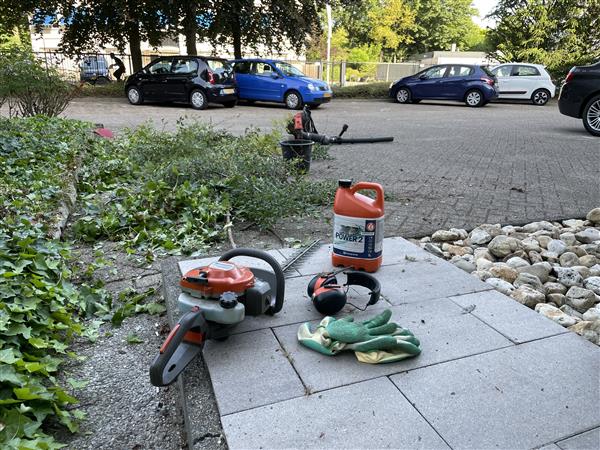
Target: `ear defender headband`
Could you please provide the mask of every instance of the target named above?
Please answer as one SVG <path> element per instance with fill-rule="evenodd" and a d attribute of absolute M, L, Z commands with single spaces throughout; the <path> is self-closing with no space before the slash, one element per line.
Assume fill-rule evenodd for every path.
<path fill-rule="evenodd" d="M 333 315 L 340 311 L 347 304 L 347 293 L 348 289 L 344 290 L 339 284 L 335 275 L 345 269 L 339 271 L 316 275 L 309 283 L 307 289 L 307 293 L 311 298 L 316 309 L 323 315 Z M 360 308 L 348 302 L 350 304 L 359 310 L 363 310 L 370 305 L 376 304 L 380 296 L 380 284 L 377 279 L 368 273 L 357 271 L 346 271 L 347 282 L 344 286 L 358 285 L 366 288 L 370 290 L 370 298 L 365 308 Z"/>

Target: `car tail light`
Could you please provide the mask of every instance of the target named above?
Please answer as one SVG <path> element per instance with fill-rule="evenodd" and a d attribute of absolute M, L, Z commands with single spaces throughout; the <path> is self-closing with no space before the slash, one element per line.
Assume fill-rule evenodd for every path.
<path fill-rule="evenodd" d="M 574 76 L 574 72 L 572 68 L 568 73 L 564 81 L 566 83 L 572 80 Z"/>
<path fill-rule="evenodd" d="M 208 70 L 208 81 L 209 83 L 214 85 L 215 83 L 215 79 L 212 71 Z"/>
<path fill-rule="evenodd" d="M 486 83 L 491 86 L 495 85 L 494 84 L 494 80 L 490 78 L 484 77 L 483 76 L 480 80 Z"/>

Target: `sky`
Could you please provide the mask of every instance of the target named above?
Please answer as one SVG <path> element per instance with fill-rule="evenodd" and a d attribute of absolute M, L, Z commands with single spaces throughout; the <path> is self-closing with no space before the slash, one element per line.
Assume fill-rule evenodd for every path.
<path fill-rule="evenodd" d="M 494 21 L 489 21 L 491 20 L 483 18 L 494 8 L 497 3 L 497 0 L 473 0 L 473 6 L 479 10 L 479 17 L 476 16 L 473 18 L 475 23 L 485 28 L 486 27 L 494 25 Z"/>

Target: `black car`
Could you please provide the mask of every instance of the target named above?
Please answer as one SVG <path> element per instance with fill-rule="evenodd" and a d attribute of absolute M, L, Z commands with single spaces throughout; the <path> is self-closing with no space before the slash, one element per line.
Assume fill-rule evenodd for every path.
<path fill-rule="evenodd" d="M 582 118 L 584 126 L 589 133 L 595 136 L 600 136 L 600 61 L 592 65 L 586 66 L 577 66 L 572 68 L 568 74 L 562 86 L 558 103 L 560 112 L 565 115 L 577 118 Z"/>
<path fill-rule="evenodd" d="M 141 104 L 146 101 L 186 102 L 196 109 L 205 109 L 209 103 L 217 103 L 222 104 L 226 107 L 233 107 L 237 104 L 238 95 L 232 66 L 224 59 L 195 56 L 175 56 L 157 58 L 141 70 L 131 75 L 127 80 L 125 87 L 125 92 L 130 103 L 136 105 Z"/>

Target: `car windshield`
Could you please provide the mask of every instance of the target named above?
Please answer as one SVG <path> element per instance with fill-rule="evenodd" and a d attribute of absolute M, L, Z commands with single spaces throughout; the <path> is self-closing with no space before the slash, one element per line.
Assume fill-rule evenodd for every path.
<path fill-rule="evenodd" d="M 278 62 L 274 64 L 285 76 L 300 77 L 304 77 L 305 75 L 303 72 L 291 65 L 287 63 L 282 62 Z"/>

